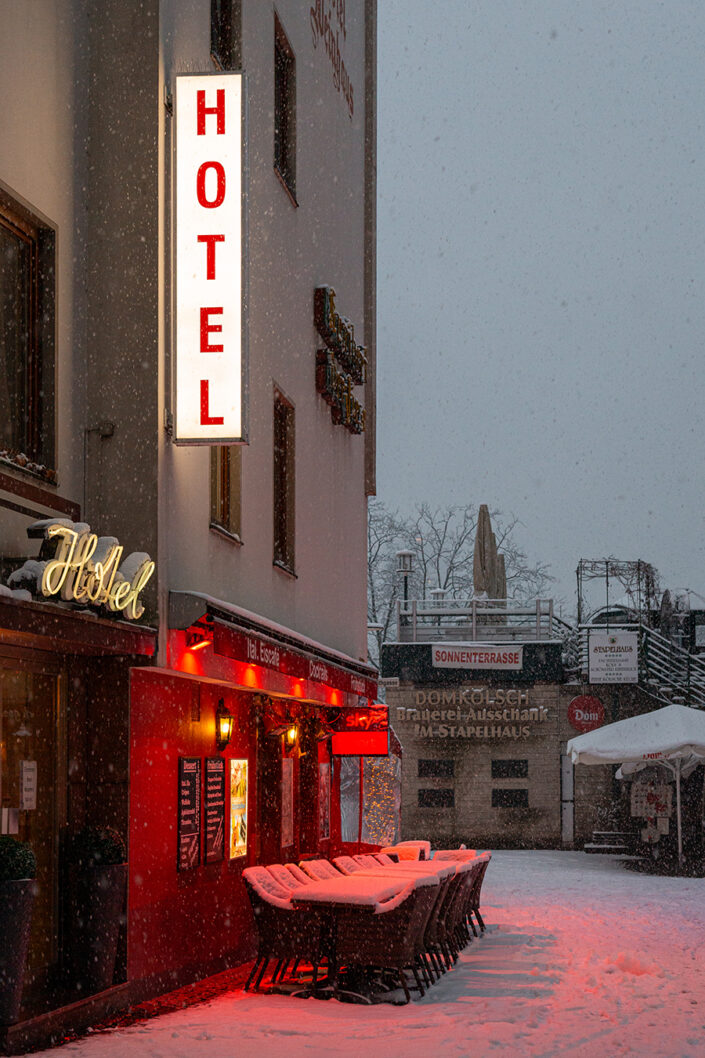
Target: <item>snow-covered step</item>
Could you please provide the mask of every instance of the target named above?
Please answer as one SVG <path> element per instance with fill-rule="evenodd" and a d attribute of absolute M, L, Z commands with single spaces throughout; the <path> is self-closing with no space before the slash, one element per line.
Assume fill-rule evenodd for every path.
<path fill-rule="evenodd" d="M 604 843 L 585 843 L 583 852 L 595 854 L 611 854 L 628 853 L 631 847 L 623 843 L 610 844 Z"/>

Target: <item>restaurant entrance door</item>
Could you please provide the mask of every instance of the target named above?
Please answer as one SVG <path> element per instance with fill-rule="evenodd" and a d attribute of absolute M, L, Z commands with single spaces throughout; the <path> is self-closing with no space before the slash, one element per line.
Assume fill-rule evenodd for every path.
<path fill-rule="evenodd" d="M 59 956 L 58 859 L 58 833 L 65 816 L 65 767 L 60 769 L 64 741 L 63 718 L 60 708 L 61 680 L 59 665 L 0 656 L 0 828 L 3 834 L 11 834 L 30 844 L 37 861 L 37 886 L 32 919 L 32 928 L 25 984 L 43 984 Z"/>

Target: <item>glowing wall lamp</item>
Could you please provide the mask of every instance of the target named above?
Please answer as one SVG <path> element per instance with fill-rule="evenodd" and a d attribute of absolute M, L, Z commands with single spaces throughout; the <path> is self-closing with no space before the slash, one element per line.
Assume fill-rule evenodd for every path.
<path fill-rule="evenodd" d="M 296 724 L 293 724 L 287 728 L 286 735 L 286 741 L 289 746 L 292 746 L 296 743 L 298 731 Z"/>
<path fill-rule="evenodd" d="M 218 702 L 215 715 L 216 731 L 216 747 L 219 752 L 226 748 L 232 737 L 233 717 L 224 705 L 224 700 L 221 698 Z"/>
<path fill-rule="evenodd" d="M 186 645 L 189 650 L 194 651 L 200 650 L 210 645 L 212 641 L 212 636 L 208 632 L 197 629 L 193 629 L 186 632 Z"/>

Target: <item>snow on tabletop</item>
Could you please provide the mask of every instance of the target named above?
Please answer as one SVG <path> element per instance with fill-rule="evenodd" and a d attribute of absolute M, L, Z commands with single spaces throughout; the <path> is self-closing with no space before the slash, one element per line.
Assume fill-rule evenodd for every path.
<path fill-rule="evenodd" d="M 328 879 L 318 882 L 313 882 L 299 893 L 293 893 L 292 898 L 295 902 L 299 899 L 325 903 L 335 902 L 349 904 L 373 906 L 394 896 L 409 885 L 410 878 L 406 877 L 399 878 L 361 876 L 357 871 L 354 875 Z"/>
<path fill-rule="evenodd" d="M 380 1052 L 387 1058 L 485 1058 L 492 1055 L 516 1058 L 703 1058 L 705 1030 L 705 961 L 701 950 L 705 931 L 705 879 L 650 876 L 626 870 L 615 857 L 553 851 L 499 851 L 494 853 L 483 884 L 481 907 L 488 931 L 463 951 L 456 966 L 420 999 L 400 1008 L 384 1004 L 370 1006 L 231 991 L 200 1004 L 45 1052 L 46 1058 L 232 1058 L 308 1058 L 326 1056 L 349 1058 Z"/>
<path fill-rule="evenodd" d="M 439 884 L 440 880 L 440 875 L 436 874 L 418 874 L 410 872 L 406 872 L 404 876 L 404 884 L 417 888 L 434 886 Z M 389 878 L 395 876 L 393 868 L 380 865 L 379 868 L 375 868 L 361 867 L 359 872 L 356 873 L 355 877 L 384 877 Z M 397 873 L 395 878 L 399 879 L 399 873 Z"/>

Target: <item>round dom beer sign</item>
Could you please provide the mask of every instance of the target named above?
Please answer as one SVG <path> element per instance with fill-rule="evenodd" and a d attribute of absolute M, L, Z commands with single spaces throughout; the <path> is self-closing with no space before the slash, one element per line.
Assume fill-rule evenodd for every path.
<path fill-rule="evenodd" d="M 604 706 L 597 697 L 582 694 L 571 701 L 568 708 L 567 717 L 572 726 L 581 733 L 585 733 L 601 726 L 604 720 Z"/>

